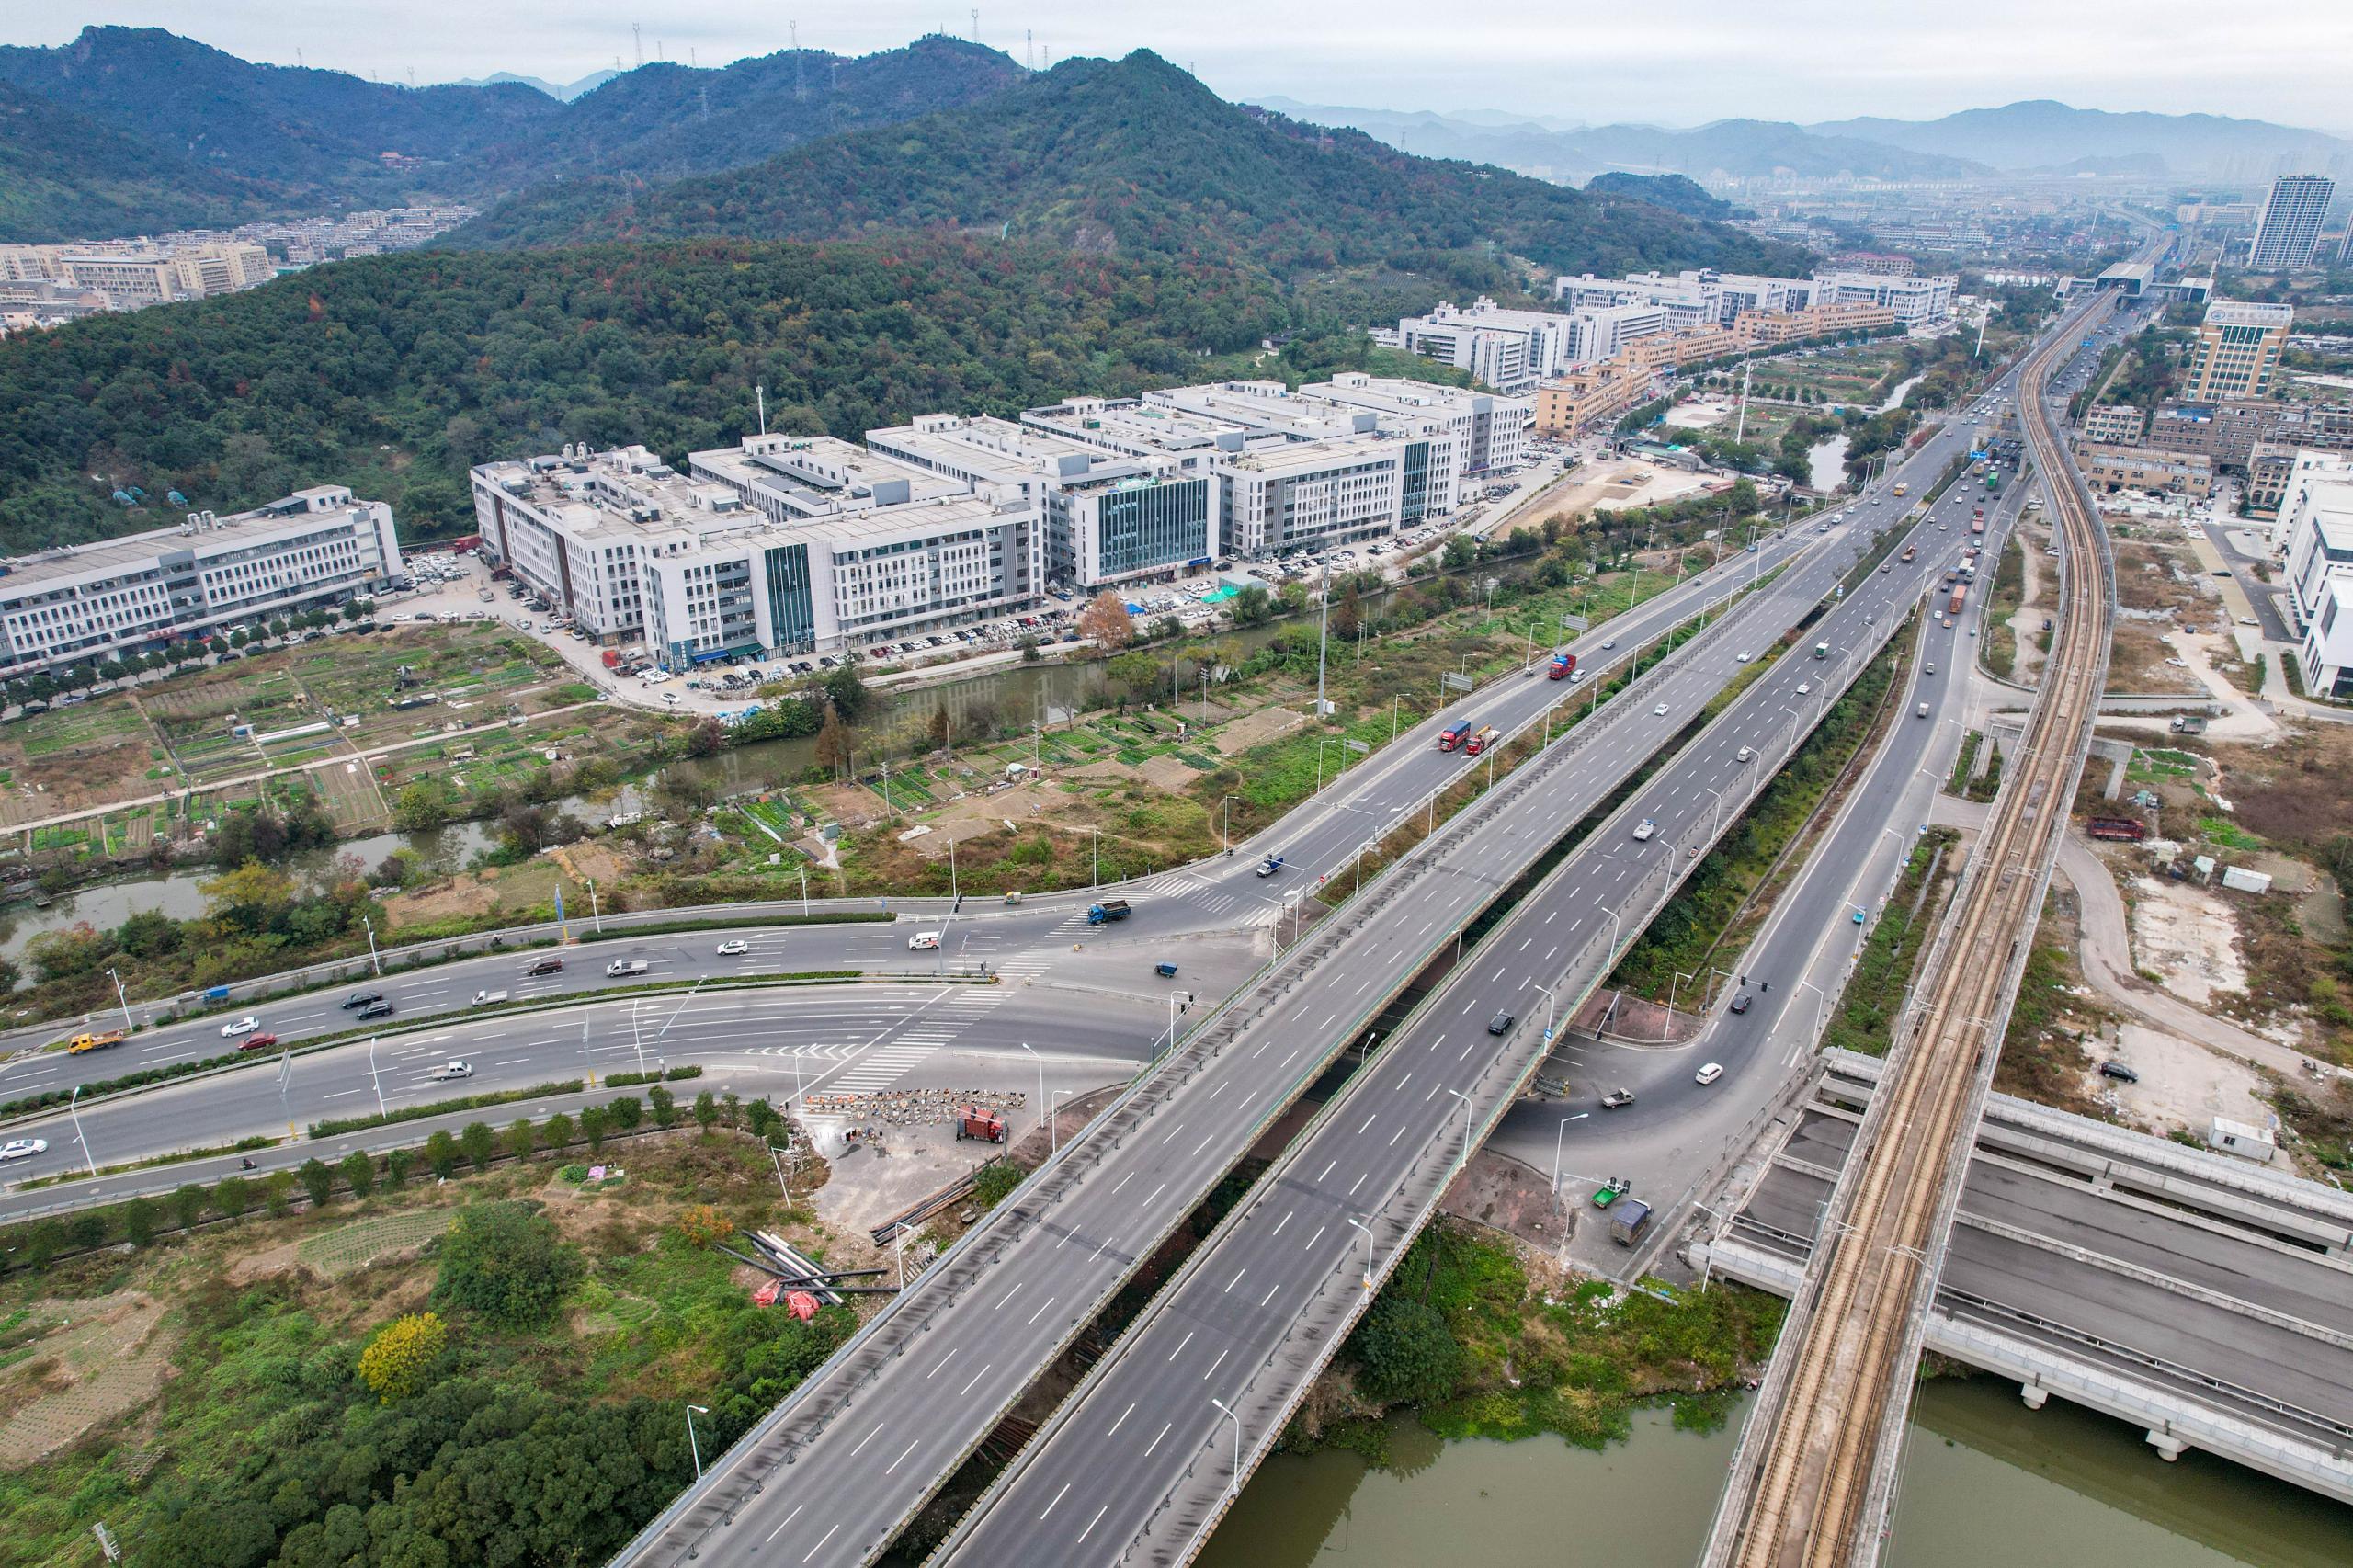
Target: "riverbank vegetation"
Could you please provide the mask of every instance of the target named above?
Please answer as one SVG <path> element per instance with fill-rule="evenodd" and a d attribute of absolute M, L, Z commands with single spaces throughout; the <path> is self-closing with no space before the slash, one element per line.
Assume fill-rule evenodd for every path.
<path fill-rule="evenodd" d="M 1677 1425 L 1709 1430 L 1723 1421 L 1732 1396 L 1768 1358 L 1786 1309 L 1778 1299 L 1730 1284 L 1680 1290 L 1647 1279 L 1633 1288 L 1577 1277 L 1489 1232 L 1450 1220 L 1433 1224 L 1415 1241 L 1283 1437 L 1291 1449 L 1331 1444 L 1380 1451 L 1382 1412 L 1404 1405 L 1441 1437 L 1516 1439 L 1549 1432 L 1584 1448 L 1597 1449 L 1628 1437 L 1634 1410 L 1662 1401 L 1675 1405 Z"/>

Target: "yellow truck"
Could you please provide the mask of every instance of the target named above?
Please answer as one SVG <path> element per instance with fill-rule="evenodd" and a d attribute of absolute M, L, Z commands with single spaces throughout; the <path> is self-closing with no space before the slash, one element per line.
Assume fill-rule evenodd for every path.
<path fill-rule="evenodd" d="M 124 1031 L 118 1029 L 97 1033 L 83 1033 L 73 1038 L 68 1044 L 69 1053 L 77 1054 L 119 1045 L 127 1038 Z"/>

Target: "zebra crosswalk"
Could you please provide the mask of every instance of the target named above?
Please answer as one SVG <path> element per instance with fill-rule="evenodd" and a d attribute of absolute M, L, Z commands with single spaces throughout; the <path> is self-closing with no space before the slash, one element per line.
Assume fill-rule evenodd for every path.
<path fill-rule="evenodd" d="M 923 1029 L 910 1031 L 886 1044 L 874 1049 L 837 1076 L 827 1081 L 827 1089 L 851 1093 L 870 1093 L 890 1086 L 954 1039 L 957 1031 L 951 1027 L 932 1026 Z"/>

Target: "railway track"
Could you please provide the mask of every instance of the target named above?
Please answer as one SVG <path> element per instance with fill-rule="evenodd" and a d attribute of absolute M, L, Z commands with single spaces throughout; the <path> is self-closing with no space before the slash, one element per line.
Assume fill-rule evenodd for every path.
<path fill-rule="evenodd" d="M 2055 643 L 2038 698 L 1949 920 L 1928 960 L 1882 1086 L 1819 1225 L 1809 1272 L 1745 1431 L 1704 1561 L 1708 1568 L 1857 1568 L 1875 1562 L 1935 1270 L 1960 1173 L 2081 769 L 2108 665 L 2112 580 L 2097 519 L 2042 397 L 2047 374 L 2109 300 L 2098 296 L 2021 367 L 2017 398 L 2025 436 L 2066 547 Z"/>

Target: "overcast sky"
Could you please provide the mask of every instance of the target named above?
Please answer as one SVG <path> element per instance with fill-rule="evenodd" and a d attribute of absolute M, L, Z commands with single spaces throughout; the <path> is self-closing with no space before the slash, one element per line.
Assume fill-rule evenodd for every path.
<path fill-rule="evenodd" d="M 1154 48 L 1231 99 L 1278 94 L 1310 102 L 1402 109 L 1496 109 L 1583 120 L 1690 124 L 1732 115 L 1806 121 L 1870 113 L 1915 119 L 2036 97 L 2098 108 L 2215 112 L 2353 132 L 2353 0 L 2268 0 L 2233 10 L 2208 0 L 1486 0 L 1479 6 L 1435 6 L 1421 0 L 1032 0 L 1024 6 L 981 7 L 979 40 L 1022 60 L 1027 28 L 1051 59 Z M 643 55 L 711 65 L 786 47 L 787 19 L 798 14 L 802 45 L 850 55 L 892 47 L 928 30 L 972 33 L 969 4 L 703 0 L 665 11 L 645 0 L 404 0 L 398 4 L 296 0 L 119 0 L 108 5 L 0 0 L 0 42 L 60 44 L 91 22 L 164 27 L 254 60 L 335 68 L 423 84 L 511 71 L 562 82 L 635 58 L 631 23 L 642 24 Z"/>

